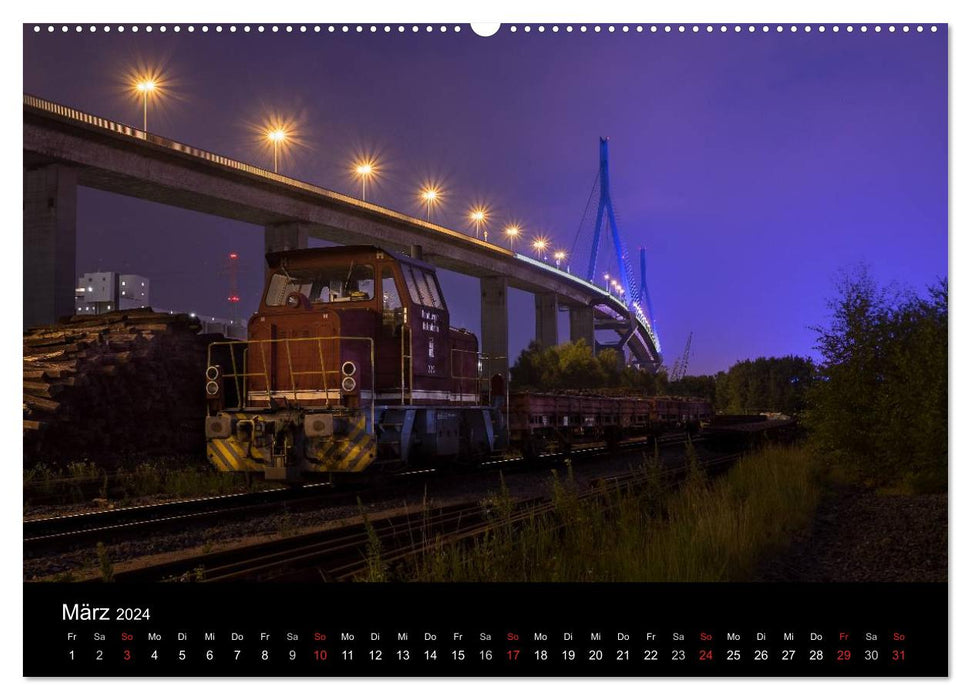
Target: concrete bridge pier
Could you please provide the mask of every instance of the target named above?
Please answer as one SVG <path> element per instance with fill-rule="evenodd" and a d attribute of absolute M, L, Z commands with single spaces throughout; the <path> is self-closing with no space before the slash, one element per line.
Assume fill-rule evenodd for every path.
<path fill-rule="evenodd" d="M 545 348 L 552 347 L 558 344 L 558 296 L 554 293 L 538 293 L 534 295 L 535 303 L 535 338 L 540 345 Z"/>
<path fill-rule="evenodd" d="M 483 356 L 483 375 L 489 379 L 497 373 L 508 379 L 509 362 L 508 323 L 508 280 L 504 277 L 484 277 L 480 279 L 481 301 L 481 352 Z"/>
<path fill-rule="evenodd" d="M 308 247 L 310 225 L 302 222 L 282 222 L 284 223 L 269 224 L 265 226 L 265 252 L 271 252 L 304 249 Z"/>
<path fill-rule="evenodd" d="M 24 305 L 23 328 L 56 322 L 59 317 L 74 315 L 75 311 L 76 263 L 76 219 L 78 174 L 76 169 L 58 164 L 24 170 L 23 205 L 24 226 L 23 241 Z"/>
<path fill-rule="evenodd" d="M 590 307 L 571 306 L 569 310 L 570 332 L 570 337 L 571 341 L 584 340 L 590 347 L 595 349 L 595 336 L 594 309 Z"/>

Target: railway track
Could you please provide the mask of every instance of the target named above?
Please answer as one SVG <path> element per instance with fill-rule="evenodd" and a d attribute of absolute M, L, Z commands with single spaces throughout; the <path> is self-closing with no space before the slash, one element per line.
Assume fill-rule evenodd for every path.
<path fill-rule="evenodd" d="M 305 512 L 324 505 L 354 504 L 361 490 L 335 489 L 322 483 L 293 488 L 282 488 L 248 493 L 210 497 L 29 520 L 23 522 L 24 557 L 34 556 L 104 543 L 123 541 L 144 535 L 203 527 L 212 523 L 245 519 L 278 512 Z M 566 452 L 552 453 L 528 460 L 530 464 L 538 468 L 570 458 L 578 463 L 601 456 L 642 451 L 654 445 L 650 440 L 625 441 L 611 450 L 605 445 L 592 445 Z M 519 457 L 493 460 L 483 464 L 480 469 L 516 469 L 528 464 L 526 459 Z M 396 476 L 376 486 L 377 492 L 402 489 L 401 479 L 431 470 L 413 470 Z M 665 448 L 682 444 L 684 435 L 669 435 L 657 439 L 658 447 Z"/>
<path fill-rule="evenodd" d="M 369 560 L 379 548 L 381 565 L 391 567 L 440 546 L 484 535 L 498 524 L 515 527 L 523 522 L 553 513 L 555 506 L 550 498 L 534 498 L 517 502 L 511 514 L 498 519 L 480 502 L 471 502 L 390 517 L 186 558 L 116 573 L 113 579 L 118 582 L 187 581 L 212 582 L 278 580 L 351 581 L 365 576 L 369 568 Z M 607 488 L 634 489 L 642 487 L 652 477 L 644 474 L 631 474 L 594 480 L 579 496 L 585 500 L 602 496 Z M 701 466 L 709 472 L 735 462 L 739 455 L 733 454 L 701 462 Z M 675 480 L 688 469 L 681 465 L 662 469 L 663 478 Z"/>

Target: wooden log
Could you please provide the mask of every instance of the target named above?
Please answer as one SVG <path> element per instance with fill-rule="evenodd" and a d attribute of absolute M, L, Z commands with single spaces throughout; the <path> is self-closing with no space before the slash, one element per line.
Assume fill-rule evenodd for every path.
<path fill-rule="evenodd" d="M 24 394 L 23 403 L 29 408 L 35 410 L 39 410 L 43 412 L 53 413 L 60 407 L 60 403 L 47 398 L 38 397 Z"/>

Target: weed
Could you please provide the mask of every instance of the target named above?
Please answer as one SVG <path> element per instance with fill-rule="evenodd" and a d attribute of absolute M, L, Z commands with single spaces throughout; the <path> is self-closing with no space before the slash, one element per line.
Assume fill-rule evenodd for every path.
<path fill-rule="evenodd" d="M 381 541 L 369 519 L 360 498 L 358 498 L 358 507 L 362 517 L 367 536 L 366 558 L 367 570 L 364 580 L 370 582 L 384 582 L 388 580 L 388 572 L 386 563 L 382 559 L 382 552 Z"/>
<path fill-rule="evenodd" d="M 296 522 L 292 513 L 288 510 L 284 510 L 278 521 L 279 534 L 284 537 L 290 537 L 296 533 Z"/>
<path fill-rule="evenodd" d="M 103 582 L 110 583 L 114 581 L 114 571 L 113 566 L 104 543 L 98 542 L 96 546 L 96 554 L 98 562 L 98 566 L 101 576 Z"/>
<path fill-rule="evenodd" d="M 564 478 L 554 471 L 550 484 L 553 510 L 522 522 L 515 528 L 502 526 L 492 529 L 488 535 L 470 542 L 435 548 L 412 564 L 412 580 L 461 581 L 713 581 L 746 580 L 762 557 L 789 541 L 793 532 L 809 521 L 818 499 L 818 469 L 808 450 L 773 447 L 742 458 L 730 472 L 709 483 L 689 442 L 686 466 L 689 475 L 675 492 L 664 492 L 659 461 L 656 455 L 641 467 L 644 477 L 639 488 L 619 488 L 602 483 L 594 498 L 581 498 L 570 468 Z"/>

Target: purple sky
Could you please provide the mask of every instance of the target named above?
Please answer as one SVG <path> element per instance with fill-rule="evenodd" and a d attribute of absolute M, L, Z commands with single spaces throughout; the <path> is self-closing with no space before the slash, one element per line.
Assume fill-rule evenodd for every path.
<path fill-rule="evenodd" d="M 347 171 L 353 155 L 363 149 L 379 152 L 384 177 L 368 189 L 372 201 L 412 214 L 422 211 L 414 193 L 429 176 L 443 181 L 447 198 L 434 220 L 465 231 L 468 206 L 474 199 L 489 202 L 495 230 L 516 219 L 529 237 L 540 232 L 571 248 L 597 171 L 598 136 L 610 136 L 612 198 L 630 251 L 647 246 L 650 291 L 668 364 L 680 354 L 689 331 L 694 331 L 690 373 L 713 372 L 757 355 L 810 354 L 815 336 L 807 327 L 824 322 L 834 272 L 864 261 L 878 280 L 920 290 L 947 272 L 947 32 L 731 34 L 500 34 L 484 40 L 471 34 L 330 34 L 184 33 L 36 33 L 25 27 L 24 91 L 119 121 L 140 124 L 141 108 L 124 90 L 124 72 L 140 63 L 163 65 L 173 93 L 164 105 L 150 106 L 149 129 L 166 137 L 268 167 L 273 162 L 251 131 L 270 111 L 298 117 L 303 145 L 283 161 L 282 172 L 341 192 L 360 193 Z M 78 205 L 78 273 L 106 268 L 151 277 L 153 305 L 226 316 L 228 281 L 224 262 L 229 250 L 239 251 L 242 309 L 253 310 L 263 281 L 261 228 L 84 189 Z M 479 328 L 477 282 L 443 273 L 454 325 Z M 516 294 L 510 351 L 516 355 L 534 332 L 530 295 Z M 574 251 L 573 265 L 585 269 L 585 252 Z"/>

